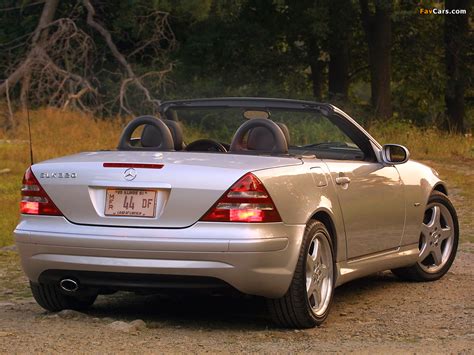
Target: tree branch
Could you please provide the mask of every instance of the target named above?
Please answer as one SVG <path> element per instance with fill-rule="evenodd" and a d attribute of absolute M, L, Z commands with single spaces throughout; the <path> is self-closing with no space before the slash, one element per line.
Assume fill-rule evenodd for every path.
<path fill-rule="evenodd" d="M 46 0 L 45 4 L 43 8 L 41 16 L 37 26 L 33 34 L 31 42 L 31 48 L 32 48 L 24 61 L 18 67 L 4 82 L 0 84 L 0 95 L 4 95 L 8 87 L 14 87 L 22 77 L 27 70 L 30 63 L 35 54 L 35 46 L 37 45 L 42 29 L 48 25 L 54 18 L 55 14 L 59 1 L 60 0 Z"/>
<path fill-rule="evenodd" d="M 94 8 L 89 0 L 82 0 L 87 10 L 87 24 L 101 34 L 115 59 L 119 62 L 125 71 L 128 78 L 127 78 L 122 82 L 120 90 L 120 103 L 121 109 L 125 110 L 127 113 L 131 113 L 125 104 L 125 97 L 127 86 L 132 83 L 136 85 L 143 93 L 147 101 L 151 103 L 156 110 L 159 110 L 160 102 L 158 99 L 154 99 L 139 77 L 137 76 L 125 57 L 118 49 L 112 39 L 110 32 L 103 26 L 94 20 L 95 12 Z"/>
<path fill-rule="evenodd" d="M 71 107 L 90 112 L 96 112 L 104 108 L 104 104 L 99 101 L 102 97 L 99 92 L 101 84 L 94 75 L 93 69 L 96 46 L 91 36 L 79 27 L 74 14 L 54 20 L 60 0 L 45 0 L 35 31 L 0 46 L 1 49 L 11 50 L 6 46 L 19 45 L 16 43 L 27 46 L 25 57 L 12 56 L 11 62 L 6 71 L 6 78 L 0 81 L 0 96 L 6 95 L 10 111 L 12 106 L 12 92 L 20 101 L 23 106 L 28 102 L 34 105 L 51 105 L 65 109 Z M 165 75 L 174 68 L 171 63 L 165 68 L 166 61 L 162 54 L 174 46 L 175 38 L 168 22 L 168 13 L 159 11 L 150 11 L 150 15 L 145 16 L 139 28 L 145 34 L 143 40 L 136 43 L 137 49 L 132 51 L 129 58 L 120 52 L 107 28 L 96 19 L 96 12 L 91 0 L 83 0 L 78 3 L 83 5 L 86 11 L 86 25 L 96 31 L 105 40 L 106 48 L 119 64 L 117 73 L 113 73 L 114 79 L 118 83 L 117 98 L 106 103 L 111 103 L 110 109 L 119 104 L 119 111 L 132 114 L 131 104 L 141 110 L 150 106 L 155 113 L 159 108 L 161 101 L 154 97 L 150 89 L 163 86 Z M 158 61 L 163 70 L 135 72 L 130 62 L 131 57 L 145 51 L 153 57 L 152 63 L 156 66 Z M 21 85 L 21 90 L 13 90 L 16 85 Z M 166 49 L 163 49 L 163 42 L 167 42 Z M 133 86 L 134 90 L 129 89 Z"/>
<path fill-rule="evenodd" d="M 25 4 L 20 6 L 16 6 L 5 8 L 0 8 L 0 12 L 4 12 L 16 10 L 21 10 L 28 7 L 37 5 L 45 3 L 44 2 L 44 0 L 40 0 L 42 1 L 37 1 L 29 4 Z"/>

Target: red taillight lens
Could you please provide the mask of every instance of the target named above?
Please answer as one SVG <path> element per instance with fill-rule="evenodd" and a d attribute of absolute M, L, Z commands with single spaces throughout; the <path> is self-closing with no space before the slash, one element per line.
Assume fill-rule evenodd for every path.
<path fill-rule="evenodd" d="M 226 222 L 245 222 L 249 223 L 256 222 L 281 222 L 280 216 L 270 196 L 262 183 L 257 177 L 249 172 L 236 182 L 217 202 L 201 219 L 201 221 Z"/>
<path fill-rule="evenodd" d="M 20 204 L 20 211 L 22 214 L 45 215 L 63 216 L 61 212 L 56 206 L 41 186 L 29 167 L 23 178 L 23 183 L 21 191 L 22 198 Z"/>

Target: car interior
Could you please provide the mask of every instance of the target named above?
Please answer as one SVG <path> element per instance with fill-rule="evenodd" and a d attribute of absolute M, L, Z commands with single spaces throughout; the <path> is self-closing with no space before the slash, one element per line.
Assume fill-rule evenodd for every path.
<path fill-rule="evenodd" d="M 300 145 L 292 144 L 290 130 L 286 123 L 273 121 L 268 113 L 264 111 L 247 111 L 243 113 L 245 121 L 235 132 L 231 142 L 223 142 L 209 138 L 202 138 L 186 143 L 182 126 L 177 115 L 171 115 L 172 119 L 166 118 L 157 119 L 152 116 L 142 116 L 135 119 L 127 126 L 122 135 L 118 150 L 161 150 L 195 152 L 206 152 L 263 155 L 288 155 L 293 156 L 314 155 L 318 158 L 325 159 L 366 161 L 370 154 L 364 154 L 367 148 L 357 144 L 342 130 L 344 138 L 337 141 L 326 141 Z M 132 134 L 140 126 L 144 126 L 141 135 L 136 138 L 132 138 Z M 156 125 L 154 120 L 165 124 Z M 148 119 L 143 121 L 144 117 Z"/>

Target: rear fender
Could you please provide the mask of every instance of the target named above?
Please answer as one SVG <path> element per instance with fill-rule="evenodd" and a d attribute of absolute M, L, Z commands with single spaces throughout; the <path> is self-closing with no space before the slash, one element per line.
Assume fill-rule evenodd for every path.
<path fill-rule="evenodd" d="M 336 259 L 338 261 L 346 259 L 346 249 L 345 232 L 340 208 L 335 189 L 331 181 L 327 176 L 327 168 L 318 160 L 301 165 L 289 167 L 283 167 L 254 171 L 253 173 L 262 181 L 273 200 L 280 214 L 284 223 L 292 225 L 305 225 L 319 214 L 327 216 L 323 222 L 331 221 L 332 225 L 327 228 L 333 231 L 333 238 L 335 239 Z M 323 183 L 317 178 L 315 178 L 315 174 L 323 177 Z M 314 173 L 316 168 L 319 173 Z"/>

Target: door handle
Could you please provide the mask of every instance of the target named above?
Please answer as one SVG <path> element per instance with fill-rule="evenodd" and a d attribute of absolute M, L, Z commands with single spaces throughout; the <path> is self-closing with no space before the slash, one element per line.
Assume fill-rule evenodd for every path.
<path fill-rule="evenodd" d="M 350 182 L 351 181 L 349 177 L 345 176 L 340 176 L 342 177 L 336 177 L 335 182 L 336 180 L 336 184 L 341 185 L 349 184 Z"/>

